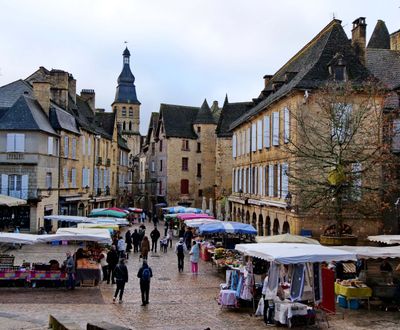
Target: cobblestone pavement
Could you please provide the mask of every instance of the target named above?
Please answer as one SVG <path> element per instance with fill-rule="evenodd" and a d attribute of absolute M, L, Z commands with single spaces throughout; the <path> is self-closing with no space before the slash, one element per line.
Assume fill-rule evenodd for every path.
<path fill-rule="evenodd" d="M 185 260 L 185 273 L 178 273 L 176 257 L 170 248 L 167 253 L 149 253 L 149 264 L 153 270 L 154 276 L 151 282 L 150 297 L 150 304 L 145 307 L 141 307 L 139 284 L 136 275 L 140 264 L 138 254 L 132 254 L 128 260 L 129 280 L 126 287 L 123 304 L 112 304 L 112 297 L 116 286 L 103 283 L 97 288 L 78 288 L 73 292 L 62 289 L 44 288 L 0 288 L 0 329 L 46 329 L 49 314 L 68 318 L 77 323 L 84 329 L 87 322 L 106 321 L 136 329 L 204 329 L 208 327 L 213 330 L 220 329 L 266 329 L 262 320 L 251 315 L 251 311 L 220 309 L 215 299 L 223 278 L 210 263 L 199 262 L 200 275 L 194 276 L 190 273 L 188 260 Z M 399 313 L 383 312 L 345 311 L 344 320 L 339 316 L 330 317 L 329 321 L 332 329 L 398 329 L 400 325 Z M 72 248 L 68 246 L 34 245 L 36 246 L 25 246 L 20 250 L 14 250 L 17 265 L 23 260 L 34 261 L 46 261 L 52 259 L 63 260 L 65 251 Z M 152 226 L 148 225 L 148 232 Z"/>

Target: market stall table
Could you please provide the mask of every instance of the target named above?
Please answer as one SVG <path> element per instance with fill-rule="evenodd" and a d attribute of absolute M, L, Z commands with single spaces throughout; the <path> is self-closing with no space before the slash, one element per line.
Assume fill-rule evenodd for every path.
<path fill-rule="evenodd" d="M 99 263 L 86 259 L 79 259 L 78 261 L 77 259 L 76 276 L 76 280 L 81 282 L 81 286 L 94 286 L 96 285 L 100 282 L 101 278 L 101 267 Z"/>
<path fill-rule="evenodd" d="M 353 286 L 345 286 L 338 283 L 335 283 L 335 293 L 336 295 L 340 295 L 345 297 L 347 301 L 354 299 L 361 300 L 367 300 L 368 306 L 368 310 L 370 310 L 370 302 L 369 300 L 372 295 L 372 289 L 368 287 L 362 287 L 358 288 Z"/>
<path fill-rule="evenodd" d="M 291 326 L 291 319 L 295 316 L 304 316 L 308 315 L 308 306 L 304 304 L 296 302 L 284 301 L 275 301 L 275 309 L 274 320 L 281 323 L 282 324 L 287 324 L 290 328 Z"/>
<path fill-rule="evenodd" d="M 237 307 L 236 290 L 224 289 L 226 290 L 221 290 L 219 295 L 218 302 L 222 307 Z"/>

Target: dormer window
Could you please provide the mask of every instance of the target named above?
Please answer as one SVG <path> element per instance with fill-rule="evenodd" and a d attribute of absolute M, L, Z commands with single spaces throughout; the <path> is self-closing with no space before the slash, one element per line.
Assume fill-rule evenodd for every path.
<path fill-rule="evenodd" d="M 328 65 L 329 74 L 330 74 L 335 81 L 346 81 L 347 79 L 346 64 L 346 60 L 345 62 L 344 57 L 341 53 L 337 53 L 333 58 Z"/>

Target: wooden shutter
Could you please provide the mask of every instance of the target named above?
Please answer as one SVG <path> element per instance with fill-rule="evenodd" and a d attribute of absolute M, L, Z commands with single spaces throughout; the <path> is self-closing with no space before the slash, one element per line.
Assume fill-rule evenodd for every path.
<path fill-rule="evenodd" d="M 258 186 L 259 184 L 258 194 L 262 196 L 263 194 L 263 169 L 260 165 L 260 167 L 258 167 L 258 173 L 259 171 L 258 178 Z"/>
<path fill-rule="evenodd" d="M 277 197 L 280 198 L 281 198 L 282 193 L 281 190 L 281 167 L 279 163 L 276 166 L 276 179 L 277 185 L 276 183 L 277 189 Z"/>
<path fill-rule="evenodd" d="M 68 188 L 68 168 L 65 167 L 63 170 L 64 187 L 64 188 Z"/>
<path fill-rule="evenodd" d="M 86 168 L 83 168 L 82 171 L 82 186 L 84 189 L 86 182 Z"/>
<path fill-rule="evenodd" d="M 281 167 L 282 175 L 282 198 L 286 198 L 286 196 L 288 193 L 289 192 L 288 187 L 289 180 L 288 179 L 288 165 L 287 163 L 283 163 Z"/>
<path fill-rule="evenodd" d="M 246 193 L 247 193 L 247 169 L 246 167 L 243 171 L 243 192 Z"/>
<path fill-rule="evenodd" d="M 272 143 L 274 146 L 278 146 L 279 144 L 279 112 L 273 112 L 272 115 L 272 131 L 273 139 Z"/>
<path fill-rule="evenodd" d="M 6 195 L 8 195 L 8 175 L 4 174 L 1 174 L 1 194 Z"/>
<path fill-rule="evenodd" d="M 76 170 L 77 169 L 73 168 L 71 170 L 71 186 L 72 188 L 76 188 Z"/>
<path fill-rule="evenodd" d="M 251 127 L 251 150 L 252 152 L 256 151 L 256 123 L 253 123 Z"/>
<path fill-rule="evenodd" d="M 275 196 L 274 195 L 274 165 L 272 164 L 271 163 L 268 167 L 268 184 L 269 182 L 268 195 L 271 197 Z"/>
<path fill-rule="evenodd" d="M 233 158 L 236 158 L 237 154 L 237 148 L 236 150 L 237 142 L 237 138 L 236 134 L 233 135 L 232 144 L 232 154 Z"/>
<path fill-rule="evenodd" d="M 94 170 L 94 189 L 98 189 L 99 187 L 99 173 L 98 173 L 99 171 L 97 167 L 95 167 Z"/>
<path fill-rule="evenodd" d="M 26 200 L 27 198 L 28 200 L 28 188 L 29 190 L 28 183 L 28 175 L 22 175 L 21 182 L 21 198 Z"/>
<path fill-rule="evenodd" d="M 91 139 L 89 135 L 88 140 L 88 141 L 87 145 L 88 151 L 87 155 L 90 156 L 91 154 Z"/>
<path fill-rule="evenodd" d="M 48 138 L 48 153 L 49 155 L 53 155 L 53 152 L 54 138 L 50 136 Z"/>
<path fill-rule="evenodd" d="M 284 143 L 288 143 L 289 142 L 290 134 L 290 113 L 288 108 L 286 106 L 284 109 Z"/>
<path fill-rule="evenodd" d="M 75 159 L 76 159 L 76 140 L 74 137 L 72 140 L 72 158 Z"/>
<path fill-rule="evenodd" d="M 9 152 L 14 152 L 15 150 L 15 134 L 10 133 L 8 134 L 7 135 L 7 142 L 6 151 Z"/>
<path fill-rule="evenodd" d="M 15 151 L 18 152 L 24 152 L 25 150 L 25 134 L 15 134 Z"/>
<path fill-rule="evenodd" d="M 85 136 L 83 135 L 81 136 L 82 142 L 82 148 L 81 146 L 82 151 L 82 155 L 85 155 L 86 153 L 86 143 Z"/>
<path fill-rule="evenodd" d="M 69 141 L 68 136 L 64 136 L 64 154 L 63 156 L 67 158 L 69 153 Z"/>
<path fill-rule="evenodd" d="M 264 147 L 266 148 L 270 148 L 270 117 L 271 116 L 267 115 L 265 116 L 264 117 L 264 125 L 263 129 Z"/>
<path fill-rule="evenodd" d="M 262 149 L 263 145 L 263 130 L 262 125 L 263 127 L 263 122 L 262 120 L 258 120 L 257 123 L 257 149 L 260 150 Z"/>

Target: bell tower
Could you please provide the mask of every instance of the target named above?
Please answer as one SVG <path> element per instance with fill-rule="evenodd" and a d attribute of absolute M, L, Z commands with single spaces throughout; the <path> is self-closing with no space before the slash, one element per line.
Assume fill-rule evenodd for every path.
<path fill-rule="evenodd" d="M 137 98 L 135 84 L 135 78 L 130 69 L 130 53 L 127 47 L 126 47 L 123 53 L 123 67 L 118 79 L 118 84 L 116 90 L 115 98 L 112 107 L 116 115 L 117 127 L 123 138 L 127 140 L 128 147 L 131 149 L 130 154 L 137 155 L 140 151 L 140 132 L 139 128 L 140 122 L 140 106 L 141 104 Z"/>

